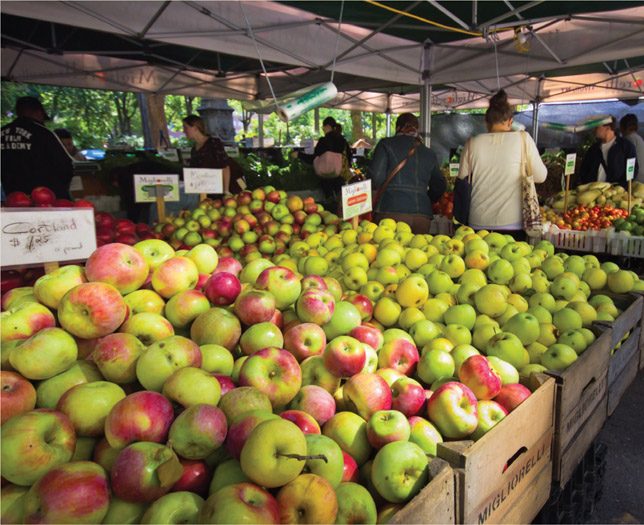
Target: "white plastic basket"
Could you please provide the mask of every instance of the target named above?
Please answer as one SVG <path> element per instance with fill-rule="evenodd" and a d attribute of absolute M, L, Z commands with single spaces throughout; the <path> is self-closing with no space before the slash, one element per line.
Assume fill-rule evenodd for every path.
<path fill-rule="evenodd" d="M 613 227 L 608 231 L 608 251 L 611 255 L 618 256 L 640 258 L 644 258 L 644 236 L 632 236 L 623 232 L 615 232 Z"/>
<path fill-rule="evenodd" d="M 552 243 L 554 247 L 562 249 L 595 253 L 606 253 L 607 249 L 607 230 L 602 230 L 598 231 L 592 230 L 584 231 L 562 230 L 552 224 L 545 233 L 545 239 Z"/>
<path fill-rule="evenodd" d="M 452 236 L 455 231 L 453 220 L 441 215 L 435 215 L 432 220 L 430 224 L 430 234 L 435 235 L 445 235 Z"/>

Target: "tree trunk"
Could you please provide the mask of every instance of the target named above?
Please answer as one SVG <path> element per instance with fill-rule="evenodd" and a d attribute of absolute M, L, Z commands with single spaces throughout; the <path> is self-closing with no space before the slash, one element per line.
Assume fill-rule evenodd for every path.
<path fill-rule="evenodd" d="M 161 94 L 144 94 L 148 114 L 152 143 L 152 147 L 157 149 L 170 147 L 170 142 L 167 127 L 167 121 L 165 111 L 165 95 Z"/>
<path fill-rule="evenodd" d="M 185 96 L 184 99 L 185 100 L 185 104 L 186 116 L 191 115 L 192 115 L 194 111 L 193 108 L 193 104 L 195 97 L 189 96 Z"/>
<path fill-rule="evenodd" d="M 352 136 L 352 143 L 353 143 L 360 139 L 364 137 L 363 127 L 362 122 L 362 112 L 357 110 L 351 110 L 351 119 L 353 131 Z"/>

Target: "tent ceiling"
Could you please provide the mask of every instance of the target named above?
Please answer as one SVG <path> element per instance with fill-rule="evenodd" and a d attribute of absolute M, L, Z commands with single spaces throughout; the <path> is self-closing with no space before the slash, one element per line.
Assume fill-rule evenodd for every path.
<path fill-rule="evenodd" d="M 471 91 L 473 99 L 494 92 L 499 85 L 523 90 L 518 100 L 529 101 L 537 94 L 537 78 L 580 73 L 612 73 L 614 77 L 644 65 L 644 2 L 516 2 L 491 0 L 484 2 L 422 1 L 384 2 L 385 6 L 471 33 L 487 33 L 485 37 L 447 30 L 388 10 L 371 2 L 345 2 L 336 57 L 335 50 L 341 1 L 310 2 L 254 2 L 178 1 L 18 2 L 5 0 L 2 4 L 2 79 L 48 84 L 248 99 L 272 97 L 258 58 L 260 52 L 277 96 L 330 78 L 335 55 L 335 82 L 343 93 L 332 105 L 367 110 L 387 107 L 387 92 L 402 100 L 388 100 L 391 108 L 407 105 L 415 97 L 403 94 L 418 90 L 425 69 L 429 69 L 429 80 L 438 94 Z M 529 26 L 532 32 L 525 34 L 531 49 L 517 50 L 514 30 L 496 31 L 516 24 Z M 642 87 L 623 92 L 625 97 L 635 97 Z M 599 4 L 606 12 L 592 14 Z"/>

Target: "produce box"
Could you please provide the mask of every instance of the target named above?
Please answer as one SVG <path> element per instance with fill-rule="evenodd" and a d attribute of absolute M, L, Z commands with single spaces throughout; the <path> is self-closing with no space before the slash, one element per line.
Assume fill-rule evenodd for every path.
<path fill-rule="evenodd" d="M 610 358 L 608 374 L 608 398 L 607 415 L 610 416 L 617 407 L 622 396 L 628 387 L 636 377 L 639 369 L 640 357 L 640 345 L 641 325 L 632 330 L 628 337 L 619 347 L 613 350 Z"/>
<path fill-rule="evenodd" d="M 606 253 L 607 247 L 607 232 L 604 230 L 597 231 L 593 230 L 584 231 L 562 230 L 553 224 L 544 232 L 544 239 L 552 243 L 555 248 L 596 253 Z"/>
<path fill-rule="evenodd" d="M 622 232 L 616 233 L 613 231 L 608 232 L 608 251 L 611 255 L 618 256 L 640 258 L 644 258 L 644 236 L 633 236 Z"/>
<path fill-rule="evenodd" d="M 402 509 L 395 514 L 389 522 L 391 524 L 455 524 L 454 475 L 453 470 L 447 462 L 439 458 L 432 458 L 429 463 L 431 481 Z"/>
<path fill-rule="evenodd" d="M 477 441 L 457 441 L 438 444 L 437 455 L 450 463 L 454 469 L 455 477 L 456 523 L 530 523 L 549 498 L 552 472 L 552 458 L 551 454 L 554 423 L 555 380 L 543 374 L 531 374 L 527 385 L 534 393 L 489 432 Z"/>
<path fill-rule="evenodd" d="M 604 295 L 611 297 L 616 307 L 622 312 L 614 322 L 598 322 L 595 324 L 609 326 L 612 330 L 611 349 L 615 348 L 625 336 L 637 326 L 641 325 L 644 307 L 644 296 L 641 294 L 617 294 L 601 292 Z"/>
<path fill-rule="evenodd" d="M 430 234 L 435 235 L 439 234 L 453 236 L 455 231 L 454 224 L 453 220 L 441 215 L 435 215 L 432 220 L 430 224 Z"/>
<path fill-rule="evenodd" d="M 607 412 L 608 371 L 611 350 L 612 328 L 605 326 L 597 326 L 592 329 L 598 338 L 568 369 L 561 371 L 550 371 L 546 372 L 556 380 L 556 409 L 553 451 L 553 481 L 562 487 L 566 485 L 588 448 L 606 420 Z"/>

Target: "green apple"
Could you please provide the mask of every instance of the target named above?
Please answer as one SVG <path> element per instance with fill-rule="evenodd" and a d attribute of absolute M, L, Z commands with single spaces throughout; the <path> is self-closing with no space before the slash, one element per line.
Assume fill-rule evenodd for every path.
<path fill-rule="evenodd" d="M 489 356 L 494 356 L 506 361 L 516 368 L 520 368 L 524 359 L 524 348 L 519 338 L 514 334 L 505 332 L 501 332 L 491 338 L 487 345 L 485 353 Z"/>
<path fill-rule="evenodd" d="M 148 239 L 134 244 L 134 248 L 141 253 L 148 263 L 150 272 L 153 272 L 162 262 L 175 256 L 175 251 L 167 242 L 157 239 Z"/>
<path fill-rule="evenodd" d="M 422 307 L 428 298 L 429 290 L 427 281 L 419 274 L 411 274 L 399 283 L 395 293 L 395 298 L 402 307 Z"/>
<path fill-rule="evenodd" d="M 569 330 L 577 330 L 582 328 L 583 324 L 582 318 L 580 314 L 571 308 L 563 308 L 560 310 L 555 312 L 553 316 L 553 323 L 556 327 L 558 331 L 562 333 Z"/>
<path fill-rule="evenodd" d="M 322 326 L 328 341 L 330 341 L 336 337 L 347 334 L 352 330 L 360 325 L 362 321 L 360 313 L 356 306 L 347 301 L 337 301 L 334 310 L 330 320 Z"/>
<path fill-rule="evenodd" d="M 492 283 L 499 284 L 508 284 L 514 276 L 514 269 L 511 263 L 504 259 L 498 259 L 498 260 L 491 262 L 487 269 L 487 276 Z"/>
<path fill-rule="evenodd" d="M 493 318 L 501 316 L 507 308 L 507 296 L 505 290 L 497 284 L 488 284 L 476 292 L 475 297 L 475 305 L 479 313 L 487 315 Z"/>
<path fill-rule="evenodd" d="M 69 369 L 74 363 L 78 356 L 78 347 L 73 337 L 64 330 L 59 328 L 44 328 L 15 347 L 9 356 L 11 366 L 27 379 L 38 380 L 48 379 Z"/>
<path fill-rule="evenodd" d="M 240 464 L 238 460 L 233 458 L 224 461 L 218 464 L 215 469 L 209 488 L 209 495 L 212 495 L 220 489 L 227 486 L 238 483 L 251 482 L 251 481 L 243 472 Z"/>
<path fill-rule="evenodd" d="M 596 291 L 605 288 L 607 281 L 608 276 L 603 270 L 599 268 L 595 268 L 591 267 L 586 269 L 583 273 L 581 277 L 583 281 L 589 286 L 590 290 Z"/>
<path fill-rule="evenodd" d="M 186 257 L 194 262 L 199 273 L 204 274 L 210 274 L 214 271 L 218 264 L 218 257 L 217 253 L 213 247 L 206 244 L 198 244 L 186 253 Z"/>
<path fill-rule="evenodd" d="M 212 374 L 220 374 L 230 376 L 232 372 L 234 364 L 234 358 L 231 352 L 226 348 L 220 345 L 214 344 L 207 344 L 205 345 L 201 345 L 200 348 L 202 355 L 202 369 Z"/>
<path fill-rule="evenodd" d="M 448 292 L 453 285 L 454 284 L 450 276 L 446 273 L 439 270 L 436 270 L 427 276 L 426 280 L 428 288 L 428 292 L 434 295 L 437 295 L 441 293 Z"/>
<path fill-rule="evenodd" d="M 124 299 L 130 310 L 130 315 L 146 312 L 158 314 L 164 314 L 165 302 L 161 296 L 152 290 L 140 289 L 124 296 Z"/>
<path fill-rule="evenodd" d="M 506 332 L 512 333 L 518 337 L 523 345 L 526 346 L 534 342 L 539 338 L 540 330 L 540 324 L 538 319 L 530 313 L 524 312 L 526 313 L 519 313 L 510 318 L 503 326 L 503 331 Z"/>
<path fill-rule="evenodd" d="M 163 395 L 172 401 L 186 408 L 199 404 L 206 404 L 215 406 L 219 403 L 221 396 L 221 389 L 219 381 L 208 371 L 198 368 L 188 366 L 179 369 L 170 376 L 164 383 L 162 389 Z"/>
<path fill-rule="evenodd" d="M 74 265 L 68 265 L 58 268 L 50 273 L 41 276 L 35 283 L 33 287 L 33 294 L 40 303 L 52 309 L 57 309 L 62 297 L 70 290 L 74 287 L 87 281 L 84 268 Z M 11 306 L 5 304 L 5 309 L 10 309 Z"/>
<path fill-rule="evenodd" d="M 591 345 L 596 339 L 596 337 L 594 333 L 590 330 L 586 328 L 583 328 L 578 331 L 584 335 L 586 341 L 587 347 Z"/>
<path fill-rule="evenodd" d="M 489 356 L 488 359 L 493 368 L 496 370 L 501 377 L 502 385 L 519 382 L 519 373 L 517 369 L 511 364 L 497 357 L 493 356 Z"/>
<path fill-rule="evenodd" d="M 544 308 L 552 314 L 555 310 L 555 298 L 549 293 L 540 292 L 531 296 L 528 301 L 530 307 L 535 306 L 540 306 Z"/>
<path fill-rule="evenodd" d="M 462 344 L 472 344 L 472 335 L 469 329 L 463 325 L 455 324 L 450 324 L 445 327 L 443 331 L 442 337 L 447 339 L 455 346 Z"/>
<path fill-rule="evenodd" d="M 372 452 L 372 448 L 367 435 L 367 423 L 362 417 L 355 413 L 347 411 L 339 411 L 325 423 L 322 429 L 322 434 L 330 438 L 338 444 L 340 448 L 352 457 L 359 466 L 365 463 L 369 458 Z"/>
<path fill-rule="evenodd" d="M 535 306 L 530 306 L 526 312 L 536 317 L 539 323 L 552 323 L 552 315 L 547 309 L 542 306 L 538 305 L 533 305 Z"/>
<path fill-rule="evenodd" d="M 39 383 L 36 389 L 37 399 L 36 404 L 37 408 L 42 408 L 54 410 L 61 396 L 71 388 L 79 384 L 104 380 L 96 364 L 90 361 L 84 360 L 78 360 L 70 368 L 63 372 Z"/>
<path fill-rule="evenodd" d="M 422 354 L 417 365 L 417 373 L 419 378 L 426 384 L 431 384 L 441 377 L 449 377 L 454 375 L 455 369 L 455 362 L 453 357 L 449 352 L 438 349 L 434 349 Z"/>
<path fill-rule="evenodd" d="M 564 370 L 574 363 L 577 359 L 577 354 L 574 349 L 567 345 L 563 344 L 554 344 L 548 348 L 541 358 L 541 363 L 549 370 Z"/>
<path fill-rule="evenodd" d="M 318 475 L 326 479 L 335 489 L 339 486 L 342 480 L 344 467 L 344 462 L 342 450 L 338 444 L 331 438 L 324 435 L 311 433 L 305 435 L 307 446 L 307 459 L 302 473 L 310 473 Z"/>
<path fill-rule="evenodd" d="M 427 320 L 436 323 L 443 323 L 444 317 L 445 312 L 449 309 L 450 305 L 443 301 L 439 299 L 434 298 L 430 298 L 424 303 L 422 310 Z"/>
<path fill-rule="evenodd" d="M 276 265 L 269 259 L 264 258 L 260 258 L 253 261 L 244 266 L 239 276 L 240 283 L 249 283 L 254 285 L 259 275 L 266 269 Z"/>
<path fill-rule="evenodd" d="M 143 387 L 160 393 L 164 383 L 177 369 L 191 366 L 200 367 L 202 363 L 201 351 L 195 342 L 182 336 L 171 336 L 153 343 L 137 361 L 136 370 L 137 378 Z"/>
<path fill-rule="evenodd" d="M 155 501 L 150 505 L 143 515 L 140 522 L 142 524 L 175 523 L 196 523 L 200 511 L 204 503 L 204 499 L 200 496 L 192 492 L 181 491 L 166 494 Z"/>
<path fill-rule="evenodd" d="M 426 319 L 418 320 L 409 328 L 409 334 L 413 339 L 413 341 L 417 348 L 421 348 L 427 344 L 430 341 L 438 337 L 439 333 L 438 329 L 434 323 Z"/>
<path fill-rule="evenodd" d="M 597 312 L 592 305 L 584 301 L 572 301 L 566 306 L 569 308 L 574 310 L 581 316 L 582 320 L 582 325 L 585 327 L 591 326 L 593 321 L 595 321 L 597 317 Z"/>
<path fill-rule="evenodd" d="M 429 480 L 429 470 L 427 456 L 421 447 L 411 441 L 397 441 L 386 444 L 379 450 L 373 461 L 371 477 L 373 484 L 378 492 L 385 500 L 395 503 L 404 503 L 409 501 L 422 490 Z"/>
<path fill-rule="evenodd" d="M 580 330 L 569 330 L 560 334 L 557 343 L 562 344 L 569 346 L 574 349 L 577 354 L 579 355 L 585 351 L 587 347 L 586 337 L 584 335 Z"/>
<path fill-rule="evenodd" d="M 622 294 L 632 291 L 634 286 L 635 281 L 631 273 L 625 270 L 619 270 L 607 274 L 607 287 L 612 292 Z"/>
<path fill-rule="evenodd" d="M 466 304 L 458 304 L 460 305 L 455 305 L 448 308 L 444 315 L 444 322 L 446 325 L 455 324 L 464 326 L 469 330 L 473 330 L 476 319 L 476 312 L 473 306 Z"/>
<path fill-rule="evenodd" d="M 535 342 L 528 346 L 526 349 L 528 352 L 530 359 L 530 364 L 541 364 L 541 357 L 548 347 L 538 342 Z"/>

